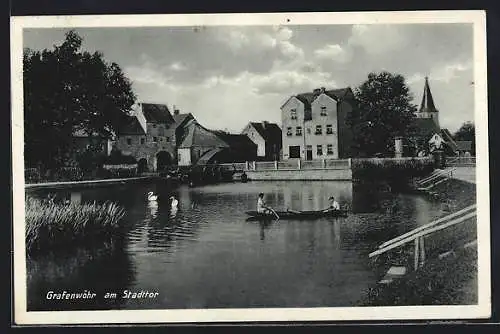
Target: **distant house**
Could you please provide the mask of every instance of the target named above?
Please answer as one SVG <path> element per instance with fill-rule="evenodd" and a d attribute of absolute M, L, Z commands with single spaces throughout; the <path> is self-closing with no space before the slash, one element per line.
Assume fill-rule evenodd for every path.
<path fill-rule="evenodd" d="M 282 123 L 282 150 L 283 159 L 300 158 L 307 160 L 328 158 L 332 159 L 347 158 L 351 156 L 352 131 L 347 122 L 347 117 L 355 105 L 354 95 L 350 87 L 339 89 L 327 90 L 323 87 L 312 91 L 291 96 L 281 107 Z"/>
<path fill-rule="evenodd" d="M 112 145 L 112 139 L 105 138 L 101 136 L 94 132 L 90 134 L 84 129 L 74 129 L 72 136 L 72 142 L 74 150 L 74 153 L 82 153 L 93 147 L 93 149 L 104 154 L 109 155 L 111 151 Z"/>
<path fill-rule="evenodd" d="M 219 163 L 242 162 L 249 161 L 253 161 L 257 160 L 258 147 L 247 135 L 243 134 L 233 134 L 222 131 L 214 131 L 215 134 L 225 142 L 227 143 L 229 147 L 222 150 L 216 157 L 216 158 Z"/>
<path fill-rule="evenodd" d="M 269 161 L 280 160 L 280 154 L 282 146 L 282 132 L 280 128 L 277 124 L 264 121 L 262 122 L 251 122 L 242 130 L 242 134 L 246 135 L 253 142 L 257 145 L 257 158 L 260 160 L 267 160 Z"/>
<path fill-rule="evenodd" d="M 183 137 L 179 139 L 180 143 L 177 148 L 178 158 L 178 166 L 190 166 L 196 164 L 201 157 L 204 156 L 204 160 L 208 161 L 216 154 L 224 148 L 229 148 L 229 145 L 213 132 L 199 124 L 195 119 L 192 119 L 187 122 L 183 128 Z"/>
<path fill-rule="evenodd" d="M 472 141 L 456 141 L 457 147 L 457 151 L 458 155 L 463 156 L 470 156 L 473 154 L 473 150 Z"/>
<path fill-rule="evenodd" d="M 124 154 L 133 156 L 138 160 L 139 168 L 142 170 L 159 171 L 175 163 L 176 151 L 176 133 L 177 125 L 167 106 L 163 104 L 139 103 L 130 116 L 128 122 L 119 129 L 116 143 L 116 147 Z"/>

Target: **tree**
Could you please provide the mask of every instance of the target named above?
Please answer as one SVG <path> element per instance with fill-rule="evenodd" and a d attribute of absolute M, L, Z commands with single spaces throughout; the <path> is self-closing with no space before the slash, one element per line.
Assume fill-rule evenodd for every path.
<path fill-rule="evenodd" d="M 398 74 L 392 74 L 385 71 L 380 73 L 370 73 L 367 80 L 360 85 L 355 91 L 357 106 L 350 115 L 348 120 L 353 132 L 353 154 L 357 155 L 372 156 L 378 153 L 386 155 L 392 155 L 394 151 L 394 138 L 400 136 L 405 137 L 409 135 L 417 106 L 411 103 L 412 97 L 408 87 L 403 76 Z"/>
<path fill-rule="evenodd" d="M 25 49 L 23 56 L 24 101 L 25 145 L 25 159 L 27 164 L 41 163 L 49 167 L 63 166 L 71 153 L 72 135 L 75 130 L 83 130 L 89 135 L 110 139 L 124 121 L 136 99 L 132 91 L 131 84 L 117 64 L 106 62 L 100 52 L 89 53 L 81 50 L 82 38 L 73 31 L 69 31 L 62 45 L 57 45 L 51 50 L 36 51 Z"/>

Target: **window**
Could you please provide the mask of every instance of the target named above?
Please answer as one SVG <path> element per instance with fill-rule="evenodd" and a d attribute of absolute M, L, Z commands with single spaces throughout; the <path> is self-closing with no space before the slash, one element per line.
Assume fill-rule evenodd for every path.
<path fill-rule="evenodd" d="M 163 126 L 159 126 L 158 131 L 158 135 L 160 136 L 164 136 L 165 134 L 165 130 Z"/>
<path fill-rule="evenodd" d="M 158 139 L 155 135 L 155 137 L 153 137 L 153 141 L 155 144 L 158 140 Z"/>
<path fill-rule="evenodd" d="M 327 147 L 327 155 L 333 155 L 333 144 L 328 144 Z"/>
<path fill-rule="evenodd" d="M 327 111 L 326 106 L 321 106 L 321 114 L 319 115 L 323 116 L 327 116 Z"/>
<path fill-rule="evenodd" d="M 159 139 L 161 143 L 163 141 L 163 137 L 160 136 Z"/>
<path fill-rule="evenodd" d="M 318 156 L 322 156 L 323 154 L 323 146 L 321 145 L 317 145 L 317 154 Z"/>
<path fill-rule="evenodd" d="M 287 136 L 291 136 L 292 134 L 292 127 L 287 127 Z"/>
<path fill-rule="evenodd" d="M 131 146 L 130 145 L 132 144 L 132 139 L 131 138 L 127 138 L 127 145 Z"/>
<path fill-rule="evenodd" d="M 322 126 L 320 125 L 316 125 L 316 129 L 315 134 L 317 135 L 321 135 L 322 133 Z"/>
<path fill-rule="evenodd" d="M 153 128 L 156 128 L 158 126 L 155 124 L 153 124 Z"/>
<path fill-rule="evenodd" d="M 168 142 L 170 141 L 170 139 L 167 135 L 167 137 L 165 137 L 165 141 Z"/>
<path fill-rule="evenodd" d="M 291 115 L 291 119 L 297 119 L 297 114 L 296 109 L 291 109 L 290 113 Z"/>
<path fill-rule="evenodd" d="M 327 124 L 329 125 L 326 125 L 326 134 L 333 134 L 333 128 L 331 124 Z"/>
<path fill-rule="evenodd" d="M 300 158 L 300 146 L 289 146 L 289 158 Z"/>
<path fill-rule="evenodd" d="M 296 126 L 296 135 L 298 136 L 302 136 L 302 127 L 298 126 L 297 128 Z"/>
<path fill-rule="evenodd" d="M 141 145 L 144 145 L 145 143 L 145 138 L 141 138 Z"/>

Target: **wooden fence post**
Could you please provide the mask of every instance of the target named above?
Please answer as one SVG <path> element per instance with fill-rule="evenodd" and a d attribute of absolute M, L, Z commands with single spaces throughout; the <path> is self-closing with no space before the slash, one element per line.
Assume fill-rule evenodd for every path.
<path fill-rule="evenodd" d="M 274 169 L 277 170 L 278 170 L 278 163 L 275 159 L 274 164 Z"/>
<path fill-rule="evenodd" d="M 301 160 L 299 157 L 298 162 L 298 168 L 300 171 L 301 167 Z"/>
<path fill-rule="evenodd" d="M 326 159 L 323 158 L 322 161 L 322 165 L 323 169 L 326 169 Z"/>
<path fill-rule="evenodd" d="M 414 241 L 414 268 L 415 272 L 418 268 L 419 260 L 419 239 L 417 236 Z"/>

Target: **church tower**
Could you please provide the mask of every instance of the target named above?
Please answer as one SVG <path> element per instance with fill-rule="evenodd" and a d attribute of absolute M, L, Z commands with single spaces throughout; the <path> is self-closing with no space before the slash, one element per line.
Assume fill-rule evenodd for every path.
<path fill-rule="evenodd" d="M 433 98 L 430 89 L 428 81 L 428 77 L 425 77 L 425 83 L 423 95 L 421 103 L 420 108 L 416 114 L 417 118 L 431 118 L 439 129 L 439 114 L 434 104 Z"/>

